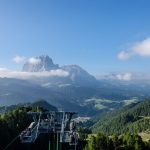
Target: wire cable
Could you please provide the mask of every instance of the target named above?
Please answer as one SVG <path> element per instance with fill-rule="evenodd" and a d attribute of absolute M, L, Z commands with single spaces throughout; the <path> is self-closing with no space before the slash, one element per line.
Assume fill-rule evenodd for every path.
<path fill-rule="evenodd" d="M 21 134 L 22 132 L 21 130 L 20 134 L 18 134 L 6 147 L 2 150 L 7 150 L 9 146 L 13 144 Z"/>
<path fill-rule="evenodd" d="M 6 146 L 3 150 L 7 150 L 10 145 L 11 145 L 16 141 L 20 134 L 18 135 Z"/>

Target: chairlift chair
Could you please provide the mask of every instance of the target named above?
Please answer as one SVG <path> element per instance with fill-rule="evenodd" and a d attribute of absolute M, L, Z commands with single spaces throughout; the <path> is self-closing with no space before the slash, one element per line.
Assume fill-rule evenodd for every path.
<path fill-rule="evenodd" d="M 32 122 L 27 129 L 23 131 L 20 135 L 20 139 L 22 143 L 34 143 L 34 142 L 38 136 L 39 134 L 37 128 L 38 124 L 34 122 Z"/>

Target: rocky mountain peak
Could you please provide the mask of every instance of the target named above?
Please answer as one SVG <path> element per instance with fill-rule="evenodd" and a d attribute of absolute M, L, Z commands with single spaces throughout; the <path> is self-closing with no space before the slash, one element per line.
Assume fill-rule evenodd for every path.
<path fill-rule="evenodd" d="M 53 63 L 53 61 L 49 56 L 45 55 L 40 55 L 42 56 L 34 57 L 30 58 L 24 65 L 23 67 L 23 71 L 26 72 L 41 72 L 55 70 L 60 69 L 60 71 L 64 71 L 68 73 L 68 76 L 49 76 L 48 78 L 44 78 L 42 79 L 42 83 L 50 84 L 51 86 L 52 82 L 54 84 L 69 84 L 82 85 L 84 86 L 89 85 L 87 86 L 95 85 L 97 82 L 94 76 L 91 75 L 85 70 L 79 66 L 77 65 L 71 65 L 63 66 L 59 67 L 59 65 Z M 38 81 L 39 83 L 39 80 Z"/>
<path fill-rule="evenodd" d="M 54 64 L 52 59 L 47 55 L 40 55 L 42 56 L 30 58 L 24 65 L 22 70 L 25 72 L 35 72 L 48 71 L 52 70 L 59 69 L 59 68 L 58 64 Z"/>

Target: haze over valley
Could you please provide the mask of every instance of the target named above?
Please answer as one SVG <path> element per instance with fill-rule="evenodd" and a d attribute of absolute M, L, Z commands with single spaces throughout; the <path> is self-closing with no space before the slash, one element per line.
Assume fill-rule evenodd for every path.
<path fill-rule="evenodd" d="M 58 64 L 54 64 L 53 59 L 46 55 L 41 55 L 33 58 L 26 61 L 22 68 L 22 71 L 17 71 L 1 70 L 0 73 L 1 76 L 0 81 L 0 106 L 19 104 L 17 103 L 23 103 L 34 102 L 40 99 L 45 99 L 51 104 L 55 106 L 60 110 L 71 111 L 79 111 L 80 115 L 87 116 L 92 116 L 99 112 L 117 109 L 129 104 L 144 100 L 150 96 L 149 89 L 150 91 L 150 84 L 144 81 L 140 81 L 134 82 L 131 80 L 122 80 L 115 78 L 97 79 L 79 66 L 75 65 L 59 66 Z"/>

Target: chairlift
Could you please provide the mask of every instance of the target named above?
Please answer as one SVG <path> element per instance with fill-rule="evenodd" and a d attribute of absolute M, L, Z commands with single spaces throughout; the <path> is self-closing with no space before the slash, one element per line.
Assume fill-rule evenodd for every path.
<path fill-rule="evenodd" d="M 37 130 L 38 124 L 34 122 L 32 122 L 27 129 L 23 131 L 20 135 L 20 139 L 22 143 L 33 143 L 35 141 L 39 134 Z"/>
<path fill-rule="evenodd" d="M 50 130 L 51 125 L 50 118 L 48 114 L 42 114 L 39 122 L 39 128 L 38 129 L 40 133 L 48 133 Z"/>
<path fill-rule="evenodd" d="M 71 122 L 72 116 L 77 113 L 71 112 L 45 112 L 43 113 L 33 112 L 28 113 L 33 116 L 33 118 L 34 122 L 31 123 L 27 129 L 23 131 L 20 135 L 20 139 L 22 143 L 34 143 L 40 134 L 45 133 L 45 134 L 50 133 L 59 133 L 60 135 L 60 139 L 58 140 L 62 143 L 69 143 L 69 145 L 77 145 L 77 141 L 76 126 L 75 121 Z"/>

